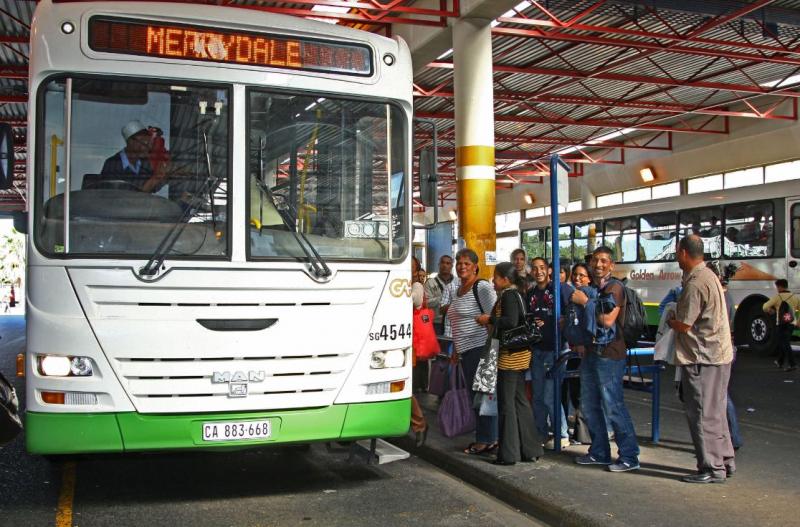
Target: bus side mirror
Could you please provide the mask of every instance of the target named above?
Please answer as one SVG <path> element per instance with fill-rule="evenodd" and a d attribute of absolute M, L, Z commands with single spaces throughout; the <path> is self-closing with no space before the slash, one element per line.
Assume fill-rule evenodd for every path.
<path fill-rule="evenodd" d="M 13 223 L 14 229 L 18 232 L 22 234 L 28 234 L 28 212 L 12 212 Z"/>
<path fill-rule="evenodd" d="M 419 174 L 420 202 L 427 207 L 437 207 L 437 185 L 438 181 L 436 161 L 436 153 L 434 147 L 425 147 L 420 151 L 419 158 Z"/>

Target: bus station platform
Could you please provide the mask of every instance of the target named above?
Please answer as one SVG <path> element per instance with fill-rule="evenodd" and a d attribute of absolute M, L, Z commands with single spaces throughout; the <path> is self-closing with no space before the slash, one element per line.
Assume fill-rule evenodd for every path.
<path fill-rule="evenodd" d="M 657 445 L 651 441 L 651 395 L 641 391 L 625 389 L 626 404 L 632 416 L 639 440 L 641 470 L 624 473 L 610 473 L 601 466 L 578 466 L 573 459 L 587 452 L 588 445 L 573 445 L 557 454 L 549 450 L 537 463 L 518 463 L 512 466 L 496 466 L 490 463 L 494 456 L 473 456 L 462 453 L 462 449 L 473 440 L 471 434 L 448 439 L 439 432 L 436 416 L 438 397 L 427 394 L 418 395 L 430 427 L 425 446 L 415 449 L 411 440 L 399 440 L 399 444 L 424 460 L 440 467 L 469 484 L 551 525 L 631 525 L 654 526 L 723 524 L 727 526 L 783 526 L 797 523 L 794 505 L 800 485 L 800 467 L 795 454 L 800 418 L 795 406 L 800 392 L 800 375 L 775 369 L 770 358 L 745 352 L 739 354 L 732 378 L 732 396 L 735 403 L 744 444 L 736 453 L 737 473 L 722 485 L 695 485 L 682 482 L 680 478 L 694 472 L 695 457 L 684 412 L 674 390 L 672 366 L 662 372 L 660 401 L 661 439 Z M 616 446 L 612 443 L 612 453 L 616 453 Z"/>

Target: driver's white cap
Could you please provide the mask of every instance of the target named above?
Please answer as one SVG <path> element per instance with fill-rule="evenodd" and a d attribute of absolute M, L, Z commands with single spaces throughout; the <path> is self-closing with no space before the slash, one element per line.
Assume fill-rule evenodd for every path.
<path fill-rule="evenodd" d="M 146 127 L 138 120 L 132 120 L 125 125 L 121 130 L 122 135 L 126 142 L 131 137 L 142 131 L 146 130 Z"/>

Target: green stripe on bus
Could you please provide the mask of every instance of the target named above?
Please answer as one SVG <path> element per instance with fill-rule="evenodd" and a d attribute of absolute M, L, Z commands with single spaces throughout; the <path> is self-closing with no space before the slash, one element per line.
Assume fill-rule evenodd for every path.
<path fill-rule="evenodd" d="M 332 440 L 398 436 L 408 432 L 410 417 L 410 399 L 395 401 L 338 405 L 315 409 L 291 410 L 276 412 L 249 412 L 173 415 L 140 414 L 133 412 L 97 414 L 83 413 L 45 413 L 29 412 L 26 417 L 27 451 L 36 454 L 57 454 L 207 448 L 219 449 Z M 201 435 L 202 423 L 214 421 L 253 420 L 270 419 L 273 428 L 270 439 L 234 441 L 203 442 Z"/>
<path fill-rule="evenodd" d="M 660 322 L 660 315 L 658 309 L 659 304 L 655 303 L 644 303 L 647 324 L 650 326 L 658 326 Z"/>

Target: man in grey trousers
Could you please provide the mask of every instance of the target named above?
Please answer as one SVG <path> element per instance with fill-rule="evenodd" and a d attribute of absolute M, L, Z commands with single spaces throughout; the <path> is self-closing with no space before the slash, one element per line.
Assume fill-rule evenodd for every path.
<path fill-rule="evenodd" d="M 726 413 L 727 393 L 733 350 L 723 290 L 718 277 L 704 264 L 704 243 L 698 235 L 689 235 L 678 243 L 677 260 L 683 272 L 683 290 L 678 299 L 675 317 L 667 323 L 676 333 L 676 363 L 680 368 L 682 397 L 697 458 L 697 474 L 684 477 L 683 481 L 691 483 L 724 483 L 735 471 L 734 451 L 729 433 Z"/>

